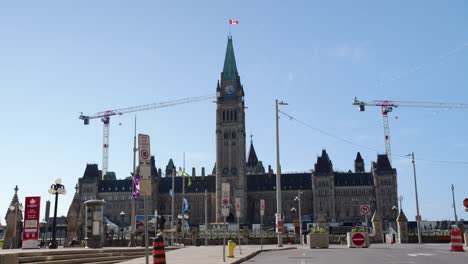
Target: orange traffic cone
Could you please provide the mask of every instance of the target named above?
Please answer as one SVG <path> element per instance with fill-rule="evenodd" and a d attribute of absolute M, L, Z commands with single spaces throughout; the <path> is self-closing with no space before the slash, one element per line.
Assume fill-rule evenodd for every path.
<path fill-rule="evenodd" d="M 460 252 L 464 252 L 462 241 L 462 235 L 461 230 L 456 227 L 451 230 L 451 251 Z"/>

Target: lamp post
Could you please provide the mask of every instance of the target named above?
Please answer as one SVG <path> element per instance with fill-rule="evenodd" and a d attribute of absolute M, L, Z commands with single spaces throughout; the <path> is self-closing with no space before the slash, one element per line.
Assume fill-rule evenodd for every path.
<path fill-rule="evenodd" d="M 417 189 L 416 172 L 415 163 L 414 152 L 405 156 L 411 156 L 412 158 L 413 169 L 414 179 L 415 194 L 416 202 L 417 215 L 416 216 L 417 225 L 418 239 L 418 244 L 421 244 L 422 242 L 420 226 L 421 217 L 419 211 L 418 194 Z"/>
<path fill-rule="evenodd" d="M 123 241 L 124 237 L 124 225 L 125 227 L 124 222 L 125 212 L 121 211 L 120 213 L 121 223 L 121 238 Z"/>
<path fill-rule="evenodd" d="M 55 195 L 55 203 L 54 214 L 52 230 L 52 240 L 49 244 L 49 249 L 56 249 L 58 246 L 56 239 L 56 224 L 57 216 L 58 196 L 60 194 L 65 194 L 65 186 L 61 184 L 62 182 L 61 178 L 57 178 L 55 181 L 55 184 L 52 184 L 48 192 L 51 194 Z"/>
<path fill-rule="evenodd" d="M 297 201 L 298 203 L 299 224 L 299 235 L 300 245 L 303 245 L 302 234 L 302 223 L 301 206 L 301 192 L 302 191 L 298 190 L 298 194 L 295 198 L 294 201 Z"/>
<path fill-rule="evenodd" d="M 283 101 L 279 102 L 277 98 L 275 102 L 276 110 L 276 155 L 277 161 L 276 184 L 276 190 L 277 208 L 277 212 L 276 217 L 278 233 L 278 247 L 282 247 L 283 246 L 282 237 L 282 228 L 283 222 L 282 224 L 281 203 L 281 178 L 280 180 L 281 174 L 280 158 L 279 147 L 279 124 L 278 105 L 289 105 Z"/>
<path fill-rule="evenodd" d="M 10 206 L 9 209 L 10 211 L 14 211 L 14 224 L 13 228 L 14 232 L 13 242 L 11 243 L 10 248 L 15 248 L 15 250 L 18 246 L 18 236 L 17 232 L 18 222 L 17 224 L 18 218 L 18 210 L 22 211 L 23 209 L 22 203 L 16 202 Z M 15 195 L 19 189 L 16 185 L 15 189 Z"/>
<path fill-rule="evenodd" d="M 294 223 L 297 210 L 294 206 L 292 206 L 290 212 L 291 210 L 292 219 L 293 223 Z M 295 224 L 294 226 L 294 231 L 295 229 Z M 293 240 L 296 241 L 296 238 Z"/>

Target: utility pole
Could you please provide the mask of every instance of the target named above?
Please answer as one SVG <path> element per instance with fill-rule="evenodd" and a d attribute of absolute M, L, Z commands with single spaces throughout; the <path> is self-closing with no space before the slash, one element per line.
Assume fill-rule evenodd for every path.
<path fill-rule="evenodd" d="M 455 219 L 455 223 L 457 226 L 458 228 L 458 217 L 456 211 L 455 197 L 454 194 L 454 186 L 452 183 L 451 187 L 452 193 L 453 204 L 454 212 Z"/>
<path fill-rule="evenodd" d="M 402 210 L 402 205 L 403 197 L 401 194 L 399 197 L 400 208 L 399 206 L 400 210 Z"/>
<path fill-rule="evenodd" d="M 413 169 L 414 179 L 415 192 L 416 204 L 417 213 L 416 218 L 417 224 L 418 240 L 418 244 L 421 244 L 422 242 L 421 231 L 420 224 L 421 218 L 419 210 L 418 194 L 417 189 L 416 170 L 415 163 L 414 152 L 405 156 L 411 156 L 412 158 Z"/>
<path fill-rule="evenodd" d="M 277 209 L 276 220 L 277 224 L 278 236 L 278 247 L 282 247 L 283 246 L 282 237 L 282 227 L 283 225 L 282 220 L 281 195 L 281 168 L 280 163 L 279 140 L 279 124 L 278 105 L 286 105 L 288 104 L 282 101 L 279 103 L 277 98 L 275 102 L 276 110 L 276 146 L 277 169 L 276 176 L 276 189 Z"/>

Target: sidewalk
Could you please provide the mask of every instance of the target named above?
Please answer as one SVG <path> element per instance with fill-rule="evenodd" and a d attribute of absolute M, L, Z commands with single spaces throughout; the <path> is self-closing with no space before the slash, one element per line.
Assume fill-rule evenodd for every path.
<path fill-rule="evenodd" d="M 240 254 L 239 247 L 236 247 L 234 251 L 234 258 L 227 258 L 228 248 L 226 245 L 226 262 L 223 262 L 223 250 L 222 246 L 201 246 L 197 247 L 193 246 L 186 247 L 179 249 L 166 252 L 166 262 L 172 264 L 217 264 L 224 263 L 228 264 L 235 263 L 241 263 L 243 259 L 258 254 L 261 248 L 260 245 L 241 245 L 242 254 Z M 281 249 L 275 245 L 264 245 L 262 250 L 283 250 L 296 248 L 293 245 L 284 245 Z M 123 262 L 120 264 L 145 264 L 145 257 Z M 149 263 L 153 263 L 151 250 L 150 252 Z"/>

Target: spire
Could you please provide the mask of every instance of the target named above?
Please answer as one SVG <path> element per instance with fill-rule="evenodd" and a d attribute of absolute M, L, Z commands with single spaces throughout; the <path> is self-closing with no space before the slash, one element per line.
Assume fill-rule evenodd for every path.
<path fill-rule="evenodd" d="M 166 177 L 171 176 L 172 176 L 173 170 L 174 170 L 175 172 L 176 168 L 172 159 L 170 159 L 166 167 Z"/>
<path fill-rule="evenodd" d="M 258 160 L 253 144 L 253 142 L 251 141 L 249 153 L 247 163 L 247 167 L 252 169 L 256 168 L 258 161 Z"/>
<path fill-rule="evenodd" d="M 357 156 L 356 157 L 355 162 L 363 162 L 362 156 L 361 156 L 360 152 L 357 152 Z"/>
<path fill-rule="evenodd" d="M 228 36 L 228 40 L 226 52 L 224 64 L 223 71 L 221 75 L 221 80 L 235 80 L 239 79 L 236 63 L 232 41 L 232 36 Z"/>
<path fill-rule="evenodd" d="M 364 161 L 360 153 L 361 152 L 357 152 L 357 155 L 354 163 L 355 167 L 355 173 L 365 172 Z"/>
<path fill-rule="evenodd" d="M 19 204 L 19 201 L 17 193 L 19 189 L 17 185 L 16 185 L 14 189 L 15 192 L 11 202 L 10 205 L 15 206 L 15 204 Z"/>

